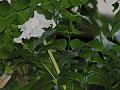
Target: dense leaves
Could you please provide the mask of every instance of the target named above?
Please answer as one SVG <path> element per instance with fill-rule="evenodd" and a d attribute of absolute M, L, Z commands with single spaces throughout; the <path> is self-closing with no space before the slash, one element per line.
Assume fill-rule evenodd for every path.
<path fill-rule="evenodd" d="M 98 0 L 11 0 L 10 4 L 5 0 L 0 2 L 0 75 L 7 74 L 12 74 L 12 77 L 6 85 L 0 90 L 119 90 L 120 88 L 120 38 L 119 40 L 120 35 L 115 33 L 120 30 L 120 11 L 118 11 L 112 21 L 99 14 L 96 5 Z M 23 24 L 30 19 L 29 18 L 33 17 L 34 11 L 36 11 L 41 14 L 44 14 L 47 19 L 52 19 L 56 22 L 57 26 L 54 28 L 46 28 L 44 34 L 39 38 L 34 38 L 34 37 L 29 40 L 23 40 L 23 44 L 18 44 L 13 41 L 14 38 L 19 36 L 20 34 L 18 26 Z M 113 11 L 117 10 L 119 6 L 118 1 L 113 4 L 114 9 Z M 57 70 L 60 70 L 58 74 Z M 1 75 L 0 80 L 1 82 Z"/>

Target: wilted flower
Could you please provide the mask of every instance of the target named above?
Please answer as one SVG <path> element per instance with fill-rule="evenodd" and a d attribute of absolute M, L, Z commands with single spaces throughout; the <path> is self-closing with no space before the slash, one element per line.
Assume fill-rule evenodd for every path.
<path fill-rule="evenodd" d="M 29 19 L 29 20 L 22 25 L 17 26 L 22 29 L 19 31 L 22 31 L 22 33 L 18 38 L 14 38 L 14 42 L 18 43 L 22 43 L 22 39 L 30 39 L 32 37 L 36 37 L 40 38 L 42 35 L 44 31 L 45 33 L 44 28 L 47 28 L 52 26 L 53 29 L 56 25 L 56 24 L 53 19 L 51 20 L 49 20 L 45 19 L 45 16 L 41 14 L 38 14 L 36 10 L 34 13 L 34 17 Z"/>
<path fill-rule="evenodd" d="M 12 76 L 12 74 L 8 75 L 6 74 L 2 74 L 4 75 L 0 76 L 0 88 L 3 88 L 8 82 L 11 78 Z"/>

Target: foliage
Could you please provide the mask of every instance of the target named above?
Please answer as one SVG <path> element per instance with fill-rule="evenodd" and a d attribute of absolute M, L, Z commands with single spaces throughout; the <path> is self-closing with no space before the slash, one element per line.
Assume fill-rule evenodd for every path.
<path fill-rule="evenodd" d="M 120 30 L 120 10 L 111 21 L 98 13 L 96 5 L 98 0 L 12 0 L 10 4 L 5 0 L 0 2 L 0 72 L 4 73 L 8 73 L 12 68 L 13 72 L 12 77 L 5 87 L 0 90 L 94 90 L 120 90 L 120 38 L 119 41 L 115 37 L 115 33 Z M 18 26 L 23 24 L 31 17 L 33 17 L 34 11 L 38 11 L 38 13 L 45 15 L 48 20 L 52 18 L 56 21 L 57 25 L 55 28 L 48 28 L 43 34 L 41 38 L 32 38 L 29 40 L 24 40 L 24 44 L 18 44 L 14 43 L 13 39 L 19 36 L 20 34 Z M 56 69 L 51 57 L 51 51 L 57 63 L 59 70 L 60 68 L 60 73 L 56 73 Z M 113 11 L 117 10 L 118 6 L 118 2 L 113 3 L 114 9 Z M 77 12 L 72 12 L 72 8 L 78 7 Z M 47 41 L 45 46 L 44 40 Z M 112 26 L 112 29 L 108 28 Z M 92 7 L 89 6 L 91 3 Z M 9 68 L 6 70 L 5 68 Z"/>

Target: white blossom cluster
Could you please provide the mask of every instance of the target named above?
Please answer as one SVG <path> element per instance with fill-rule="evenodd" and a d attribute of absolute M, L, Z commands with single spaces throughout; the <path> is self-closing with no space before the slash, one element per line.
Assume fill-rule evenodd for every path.
<path fill-rule="evenodd" d="M 44 28 L 52 27 L 53 29 L 56 25 L 56 24 L 53 19 L 51 20 L 47 20 L 44 15 L 36 13 L 38 12 L 36 11 L 34 11 L 34 17 L 29 19 L 29 20 L 22 25 L 18 25 L 20 26 L 18 27 L 22 29 L 19 31 L 22 31 L 22 33 L 18 38 L 14 38 L 14 42 L 18 43 L 22 43 L 22 39 L 30 39 L 32 37 L 36 37 L 40 38 L 42 35 L 44 31 L 45 33 Z"/>
<path fill-rule="evenodd" d="M 10 5 L 11 1 L 12 0 L 7 0 Z M 0 1 L 4 1 L 2 0 L 0 0 Z"/>

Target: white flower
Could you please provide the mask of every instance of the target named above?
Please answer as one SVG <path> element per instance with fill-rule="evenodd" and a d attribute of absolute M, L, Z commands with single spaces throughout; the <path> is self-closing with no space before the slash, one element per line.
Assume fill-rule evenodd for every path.
<path fill-rule="evenodd" d="M 22 43 L 22 39 L 30 39 L 32 37 L 36 37 L 40 38 L 42 35 L 44 31 L 45 33 L 44 28 L 47 28 L 52 26 L 53 29 L 56 25 L 56 24 L 53 19 L 51 20 L 49 20 L 45 19 L 45 16 L 41 14 L 38 14 L 36 10 L 34 13 L 34 17 L 29 19 L 29 20 L 22 25 L 17 26 L 22 29 L 19 31 L 22 31 L 22 33 L 18 38 L 14 38 L 14 42 L 18 43 Z"/>

